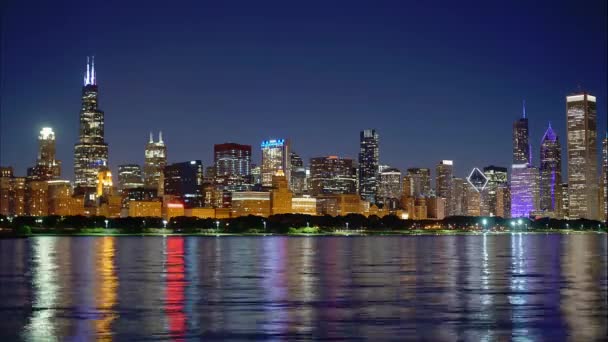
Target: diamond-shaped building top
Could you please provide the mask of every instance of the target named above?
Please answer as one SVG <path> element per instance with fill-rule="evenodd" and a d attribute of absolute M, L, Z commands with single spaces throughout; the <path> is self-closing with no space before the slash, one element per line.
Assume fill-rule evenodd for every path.
<path fill-rule="evenodd" d="M 488 182 L 488 179 L 480 169 L 476 168 L 474 168 L 471 172 L 469 176 L 467 177 L 467 181 L 479 192 L 481 192 L 486 186 Z"/>

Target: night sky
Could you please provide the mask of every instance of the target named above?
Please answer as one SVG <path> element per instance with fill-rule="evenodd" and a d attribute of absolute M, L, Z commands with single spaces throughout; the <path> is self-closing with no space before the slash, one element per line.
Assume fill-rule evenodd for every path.
<path fill-rule="evenodd" d="M 376 127 L 380 135 L 380 162 L 399 168 L 434 167 L 440 159 L 454 159 L 457 176 L 465 176 L 472 167 L 511 165 L 511 122 L 521 115 L 522 99 L 526 99 L 534 161 L 537 166 L 540 140 L 550 120 L 560 137 L 565 158 L 565 96 L 582 87 L 598 97 L 599 135 L 603 137 L 606 124 L 608 12 L 606 1 L 442 1 L 257 1 L 156 1 L 53 1 L 6 1 L 2 4 L 0 164 L 15 166 L 17 175 L 25 175 L 26 167 L 35 165 L 38 132 L 42 126 L 52 126 L 57 134 L 58 158 L 63 161 L 63 178 L 73 179 L 73 145 L 77 142 L 81 88 L 87 55 L 95 55 L 101 108 L 104 112 L 111 168 L 124 163 L 142 163 L 149 131 L 163 131 L 170 163 L 202 158 L 205 167 L 212 162 L 213 144 L 230 141 L 253 145 L 255 163 L 260 163 L 259 142 L 269 138 L 289 138 L 308 165 L 308 158 L 332 154 L 357 158 L 359 130 Z"/>

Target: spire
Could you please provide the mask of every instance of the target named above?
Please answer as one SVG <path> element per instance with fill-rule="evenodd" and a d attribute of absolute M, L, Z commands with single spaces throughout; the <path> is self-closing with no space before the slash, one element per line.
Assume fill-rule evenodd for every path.
<path fill-rule="evenodd" d="M 163 143 L 162 135 L 162 131 L 159 131 L 159 143 Z"/>
<path fill-rule="evenodd" d="M 153 134 L 150 130 L 149 139 L 149 143 L 153 143 Z"/>
<path fill-rule="evenodd" d="M 526 119 L 526 113 L 525 98 L 523 101 L 523 109 L 522 118 L 525 119 Z"/>
<path fill-rule="evenodd" d="M 92 56 L 91 79 L 90 83 L 93 85 L 96 85 L 95 66 L 94 63 L 94 56 Z"/>
<path fill-rule="evenodd" d="M 542 141 L 548 140 L 551 141 L 557 141 L 557 136 L 555 132 L 553 130 L 551 124 L 551 122 L 549 122 L 549 125 L 545 133 L 544 134 Z"/>
<path fill-rule="evenodd" d="M 87 56 L 86 73 L 86 75 L 84 79 L 84 84 L 85 86 L 90 84 L 90 61 L 89 56 Z"/>

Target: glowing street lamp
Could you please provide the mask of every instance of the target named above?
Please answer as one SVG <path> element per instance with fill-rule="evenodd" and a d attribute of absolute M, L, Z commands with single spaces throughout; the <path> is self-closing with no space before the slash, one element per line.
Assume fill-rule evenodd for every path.
<path fill-rule="evenodd" d="M 167 220 L 163 220 L 162 222 L 165 229 L 166 229 L 168 221 Z"/>
<path fill-rule="evenodd" d="M 346 222 L 346 230 L 349 230 L 349 222 Z"/>
<path fill-rule="evenodd" d="M 218 221 L 214 222 L 216 223 L 216 230 L 219 230 L 219 226 L 220 222 Z"/>
<path fill-rule="evenodd" d="M 266 233 L 267 224 L 265 220 L 263 220 L 264 232 Z"/>
<path fill-rule="evenodd" d="M 488 222 L 486 218 L 482 219 L 482 225 L 484 226 L 484 230 L 486 227 Z"/>
<path fill-rule="evenodd" d="M 107 229 L 108 228 L 109 220 L 107 219 L 104 220 L 105 224 L 105 228 Z"/>

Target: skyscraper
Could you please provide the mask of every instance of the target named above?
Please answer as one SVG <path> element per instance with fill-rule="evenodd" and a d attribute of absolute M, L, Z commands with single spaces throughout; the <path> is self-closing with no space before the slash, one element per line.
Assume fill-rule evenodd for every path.
<path fill-rule="evenodd" d="M 215 183 L 221 188 L 230 191 L 241 191 L 248 190 L 251 186 L 252 181 L 251 176 L 251 145 L 244 145 L 233 143 L 226 143 L 222 144 L 214 144 Z"/>
<path fill-rule="evenodd" d="M 143 181 L 141 166 L 136 164 L 126 164 L 118 166 L 118 174 L 119 190 L 121 191 L 129 189 L 141 188 L 144 186 Z"/>
<path fill-rule="evenodd" d="M 569 218 L 574 219 L 580 218 L 599 219 L 598 187 L 597 174 L 598 170 L 597 159 L 597 128 L 596 97 L 584 92 L 566 96 L 567 126 L 568 177 L 569 195 Z"/>
<path fill-rule="evenodd" d="M 145 150 L 144 179 L 144 185 L 146 188 L 159 190 L 159 196 L 163 192 L 159 189 L 162 189 L 164 184 L 161 184 L 161 179 L 163 176 L 163 172 L 164 168 L 167 164 L 167 149 L 162 137 L 162 132 L 159 132 L 159 142 L 154 142 L 152 133 L 150 133 L 149 141 L 146 145 Z"/>
<path fill-rule="evenodd" d="M 522 117 L 514 122 L 513 127 L 513 162 L 511 176 L 511 217 L 529 217 L 535 211 L 539 209 L 539 178 L 538 169 L 532 166 L 532 160 L 530 155 L 531 147 L 529 141 L 528 120 L 526 116 L 525 103 L 524 104 Z"/>
<path fill-rule="evenodd" d="M 282 139 L 273 139 L 269 140 L 266 140 L 261 143 L 262 156 L 261 175 L 261 184 L 265 187 L 272 187 L 272 177 L 280 170 L 283 172 L 289 185 L 291 176 L 290 157 L 290 146 L 289 141 Z"/>
<path fill-rule="evenodd" d="M 61 169 L 60 171 L 60 162 L 56 158 L 55 135 L 52 128 L 48 127 L 45 127 L 41 129 L 38 139 L 39 143 L 39 149 L 36 166 L 32 168 L 28 169 L 28 175 L 31 179 L 40 180 L 48 180 L 60 178 Z"/>
<path fill-rule="evenodd" d="M 528 217 L 539 208 L 539 175 L 538 168 L 530 166 L 529 164 L 513 164 L 512 169 L 511 194 L 511 217 Z"/>
<path fill-rule="evenodd" d="M 431 196 L 431 176 L 430 169 L 426 168 L 407 168 L 407 174 L 411 177 L 412 185 L 412 196 L 416 198 L 423 197 L 427 197 Z"/>
<path fill-rule="evenodd" d="M 290 185 L 289 186 L 291 191 L 296 195 L 301 195 L 307 192 L 307 180 L 306 169 L 303 162 L 302 158 L 297 154 L 291 151 L 290 155 L 291 177 Z"/>
<path fill-rule="evenodd" d="M 522 117 L 513 123 L 513 164 L 527 164 L 531 163 L 530 149 L 529 138 L 528 119 L 526 116 L 525 101 L 523 105 Z"/>
<path fill-rule="evenodd" d="M 82 91 L 82 104 L 80 112 L 80 119 L 79 142 L 75 145 L 74 160 L 75 184 L 76 186 L 75 193 L 87 195 L 87 200 L 92 200 L 96 189 L 96 183 L 99 170 L 108 165 L 108 146 L 104 139 L 104 112 L 98 109 L 98 87 L 96 81 L 96 76 L 94 62 L 94 58 L 89 65 L 89 60 L 87 57 L 87 68 Z"/>
<path fill-rule="evenodd" d="M 360 132 L 359 172 L 359 193 L 362 199 L 371 202 L 375 202 L 375 198 L 378 188 L 379 158 L 379 136 L 375 129 L 367 129 Z"/>
<path fill-rule="evenodd" d="M 601 186 L 600 192 L 602 201 L 603 211 L 603 219 L 605 222 L 608 221 L 608 132 L 606 132 L 606 136 L 603 140 L 602 157 L 602 170 L 600 182 Z"/>
<path fill-rule="evenodd" d="M 184 162 L 167 165 L 164 169 L 164 195 L 176 197 L 181 200 L 186 208 L 199 207 L 203 207 L 203 191 L 204 169 L 201 160 L 194 160 L 192 161 Z"/>
<path fill-rule="evenodd" d="M 557 135 L 549 124 L 541 142 L 540 157 L 540 210 L 556 213 L 561 210 L 559 205 L 561 194 L 561 146 Z"/>
<path fill-rule="evenodd" d="M 380 174 L 380 178 L 378 194 L 377 198 L 380 202 L 384 204 L 386 209 L 386 204 L 391 202 L 395 202 L 401 197 L 402 193 L 401 170 L 394 168 L 385 168 Z"/>
<path fill-rule="evenodd" d="M 311 184 L 310 191 L 311 195 L 316 196 L 328 194 L 355 194 L 357 190 L 356 185 L 356 171 L 354 167 L 352 159 L 342 158 L 335 156 L 311 158 L 310 162 L 311 172 L 310 178 Z"/>
<path fill-rule="evenodd" d="M 437 164 L 436 169 L 436 183 L 435 188 L 436 196 L 442 198 L 446 198 L 446 206 L 445 211 L 447 215 L 452 215 L 452 211 L 453 205 L 451 196 L 451 192 L 453 175 L 453 160 L 442 160 Z"/>
<path fill-rule="evenodd" d="M 492 216 L 499 216 L 504 217 L 505 215 L 504 211 L 505 207 L 504 201 L 507 194 L 505 194 L 504 190 L 500 190 L 508 185 L 508 168 L 491 165 L 483 168 L 483 174 L 488 178 L 488 182 L 482 196 L 482 213 Z"/>

